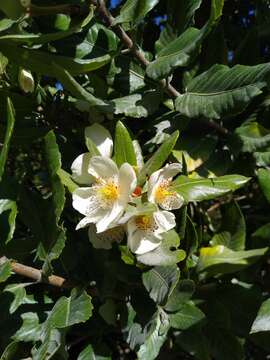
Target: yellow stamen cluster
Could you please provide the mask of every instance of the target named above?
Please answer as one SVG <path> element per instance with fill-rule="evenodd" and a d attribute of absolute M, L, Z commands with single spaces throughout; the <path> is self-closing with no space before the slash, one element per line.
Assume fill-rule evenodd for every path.
<path fill-rule="evenodd" d="M 157 188 L 155 192 L 155 198 L 157 203 L 163 203 L 165 199 L 169 196 L 173 196 L 174 194 L 174 192 L 170 191 L 169 187 L 171 182 L 169 181 L 163 181 Z"/>
<path fill-rule="evenodd" d="M 114 184 L 116 183 L 112 181 L 108 181 L 108 182 L 101 186 L 100 185 L 99 191 L 98 189 L 99 194 L 103 200 L 111 202 L 116 200 L 119 196 L 119 189 L 117 184 Z"/>
<path fill-rule="evenodd" d="M 137 227 L 141 230 L 147 230 L 152 228 L 153 226 L 153 222 L 151 217 L 146 215 L 140 215 L 142 216 L 137 216 L 135 220 L 136 224 Z"/>

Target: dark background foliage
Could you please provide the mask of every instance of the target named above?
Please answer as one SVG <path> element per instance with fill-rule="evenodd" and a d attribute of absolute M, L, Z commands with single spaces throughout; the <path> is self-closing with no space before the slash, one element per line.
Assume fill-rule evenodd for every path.
<path fill-rule="evenodd" d="M 6 145 L 2 146 L 0 161 L 0 261 L 0 346 L 1 360 L 30 358 L 37 359 L 183 359 L 216 360 L 267 359 L 270 355 L 270 305 L 269 301 L 270 275 L 268 251 L 270 236 L 270 178 L 269 69 L 248 68 L 243 83 L 233 83 L 240 74 L 238 69 L 226 89 L 222 88 L 224 78 L 217 78 L 213 92 L 241 88 L 233 100 L 223 97 L 215 100 L 215 104 L 221 104 L 214 116 L 209 103 L 198 108 L 200 100 L 192 99 L 186 108 L 176 99 L 176 109 L 170 101 L 172 96 L 162 89 L 154 75 L 146 77 L 144 69 L 131 52 L 120 51 L 126 49 L 110 28 L 93 28 L 105 22 L 98 12 L 83 29 L 59 40 L 41 40 L 42 35 L 68 31 L 74 26 L 80 26 L 86 12 L 82 13 L 34 15 L 22 21 L 2 11 L 0 23 L 0 130 L 1 144 L 10 144 L 7 160 L 4 155 Z M 74 231 L 80 217 L 71 206 L 69 167 L 75 157 L 87 150 L 84 141 L 84 127 L 99 121 L 114 134 L 116 121 L 120 119 L 140 143 L 147 161 L 176 129 L 181 133 L 168 161 L 183 161 L 185 174 L 192 178 L 237 174 L 251 178 L 249 182 L 235 192 L 207 193 L 206 186 L 200 191 L 189 185 L 186 206 L 176 212 L 178 223 L 176 244 L 188 254 L 184 260 L 169 267 L 168 273 L 163 268 L 137 264 L 123 243 L 109 251 L 94 249 L 89 241 L 86 230 Z M 184 66 L 176 66 L 164 75 L 181 94 L 185 93 L 195 77 L 209 70 L 214 64 L 255 66 L 270 61 L 270 2 L 265 0 L 251 1 L 226 0 L 221 18 Z M 161 49 L 183 32 L 184 5 L 189 1 L 161 1 L 132 28 L 122 24 L 129 35 L 144 52 L 146 58 L 153 62 L 161 32 L 169 25 L 171 30 L 169 40 L 161 41 Z M 187 25 L 201 29 L 209 18 L 211 1 L 204 0 Z M 86 60 L 96 59 L 104 65 L 88 71 L 79 69 L 71 62 L 57 63 L 54 55 Z M 25 94 L 17 82 L 20 67 L 31 69 L 35 82 L 35 92 Z M 37 283 L 21 269 L 15 268 L 13 260 L 42 271 L 42 278 Z M 50 285 L 52 273 L 68 280 L 66 285 L 58 286 Z M 108 6 L 114 17 L 119 15 L 122 1 L 112 1 Z M 32 1 L 35 6 L 59 5 L 56 0 Z M 112 101 L 138 93 L 136 102 L 129 97 L 128 105 Z M 211 92 L 207 87 L 210 77 L 209 72 L 198 91 Z M 62 69 L 69 71 L 77 83 L 73 88 Z M 88 1 L 70 1 L 64 3 L 85 7 Z M 225 246 L 228 251 L 219 258 L 217 246 Z M 34 59 L 31 47 L 43 54 L 39 59 Z M 11 98 L 15 111 L 15 125 L 10 104 L 6 98 Z M 251 84 L 256 96 L 245 89 Z M 38 39 L 18 37 L 36 34 Z M 109 102 L 114 110 L 104 111 Z M 67 172 L 58 177 L 60 168 Z M 96 98 L 106 102 L 101 107 Z M 237 189 L 230 183 L 227 190 Z M 190 93 L 197 92 L 196 83 Z"/>

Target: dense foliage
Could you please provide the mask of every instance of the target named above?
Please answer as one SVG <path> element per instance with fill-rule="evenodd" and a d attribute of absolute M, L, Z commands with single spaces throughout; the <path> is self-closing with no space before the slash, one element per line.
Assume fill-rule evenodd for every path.
<path fill-rule="evenodd" d="M 270 282 L 269 259 L 270 223 L 270 113 L 269 90 L 270 68 L 270 1 L 218 0 L 127 0 L 120 1 L 72 0 L 0 0 L 0 105 L 1 109 L 0 198 L 0 360 L 95 359 L 179 359 L 218 360 L 267 359 L 270 353 Z"/>

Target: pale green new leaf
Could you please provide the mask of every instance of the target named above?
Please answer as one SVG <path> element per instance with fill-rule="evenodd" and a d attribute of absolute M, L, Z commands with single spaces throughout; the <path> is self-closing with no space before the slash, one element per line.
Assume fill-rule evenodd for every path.
<path fill-rule="evenodd" d="M 115 135 L 114 148 L 115 160 L 117 164 L 119 167 L 124 163 L 128 163 L 133 166 L 137 166 L 137 161 L 135 151 L 132 140 L 128 131 L 124 125 L 121 121 L 118 121 L 116 125 Z"/>
<path fill-rule="evenodd" d="M 87 345 L 84 349 L 79 355 L 77 360 L 111 360 L 111 357 L 107 356 L 98 355 L 94 350 L 92 346 L 93 345 Z"/>
<path fill-rule="evenodd" d="M 10 277 L 12 273 L 12 269 L 11 264 L 9 260 L 6 260 L 6 261 L 0 264 L 0 283 L 3 282 L 4 282 Z"/>
<path fill-rule="evenodd" d="M 181 113 L 189 117 L 196 117 L 203 116 L 212 119 L 219 119 L 224 116 L 241 113 L 255 97 L 262 93 L 262 89 L 266 87 L 270 72 L 270 64 L 266 63 L 254 66 L 249 66 L 237 65 L 231 68 L 223 65 L 214 65 L 207 71 L 196 77 L 188 83 L 185 93 L 180 95 L 176 100 L 176 109 Z"/>
<path fill-rule="evenodd" d="M 252 123 L 245 124 L 241 126 L 235 130 L 235 134 L 240 140 L 242 144 L 240 149 L 244 152 L 251 152 L 257 151 L 261 149 L 263 150 L 265 147 L 270 146 L 270 131 L 265 128 L 261 125 L 256 122 L 250 122 Z"/>
<path fill-rule="evenodd" d="M 231 191 L 235 191 L 236 190 L 248 182 L 250 179 L 240 175 L 227 175 L 215 178 L 190 178 L 186 176 L 180 175 L 173 183 L 173 189 L 183 196 L 186 202 L 193 201 L 200 201 L 212 199 L 225 194 Z"/>
<path fill-rule="evenodd" d="M 175 145 L 179 135 L 179 131 L 175 131 L 159 148 L 145 164 L 140 172 L 138 179 L 138 185 L 142 185 L 146 179 L 146 177 L 151 175 L 154 172 L 160 169 L 171 153 Z"/>
<path fill-rule="evenodd" d="M 13 294 L 14 298 L 10 306 L 9 310 L 10 314 L 14 313 L 18 308 L 20 306 L 23 304 L 35 304 L 36 302 L 34 299 L 33 295 L 27 295 L 25 288 L 25 287 L 30 285 L 33 283 L 20 283 L 16 284 L 11 284 L 6 286 L 4 290 L 5 292 L 9 292 Z"/>

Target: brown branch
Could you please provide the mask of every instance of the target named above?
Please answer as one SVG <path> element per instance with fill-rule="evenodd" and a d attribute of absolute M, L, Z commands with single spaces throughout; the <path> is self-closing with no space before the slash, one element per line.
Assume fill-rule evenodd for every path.
<path fill-rule="evenodd" d="M 142 52 L 136 45 L 133 41 L 123 29 L 120 25 L 114 25 L 114 18 L 109 11 L 106 6 L 103 0 L 99 0 L 97 5 L 95 0 L 93 1 L 97 6 L 97 10 L 106 26 L 112 29 L 115 33 L 120 39 L 123 43 L 131 52 L 145 69 L 149 63 Z M 164 79 L 159 81 L 159 83 L 162 87 L 168 94 L 174 98 L 178 97 L 180 94 L 171 84 L 167 84 L 166 80 Z"/>
<path fill-rule="evenodd" d="M 71 288 L 75 286 L 75 284 L 73 284 L 69 281 L 59 276 L 53 275 L 49 276 L 48 278 L 44 277 L 41 270 L 28 266 L 19 263 L 13 260 L 10 260 L 12 271 L 17 274 L 31 279 L 38 283 L 38 282 L 47 284 L 61 288 Z M 1 264 L 9 260 L 9 259 L 4 256 L 3 255 L 0 259 L 0 264 Z"/>

